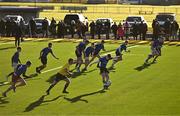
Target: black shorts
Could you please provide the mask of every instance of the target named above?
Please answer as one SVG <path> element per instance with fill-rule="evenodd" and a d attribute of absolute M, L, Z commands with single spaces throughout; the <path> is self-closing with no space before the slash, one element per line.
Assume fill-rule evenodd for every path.
<path fill-rule="evenodd" d="M 47 58 L 45 57 L 41 57 L 41 63 L 44 65 L 48 64 L 47 63 Z"/>
<path fill-rule="evenodd" d="M 61 73 L 57 73 L 55 79 L 56 82 L 59 82 L 60 80 L 64 80 L 68 78 L 68 77 L 65 76 L 60 74 Z"/>
<path fill-rule="evenodd" d="M 118 51 L 115 52 L 116 56 L 120 56 L 122 54 Z"/>
<path fill-rule="evenodd" d="M 99 51 L 94 51 L 93 56 L 97 56 L 99 53 Z"/>
<path fill-rule="evenodd" d="M 77 49 L 75 52 L 75 53 L 77 57 L 77 58 L 82 57 L 82 53 L 80 51 L 79 53 Z"/>
<path fill-rule="evenodd" d="M 110 72 L 106 69 L 108 68 L 100 67 L 100 74 L 104 73 L 108 73 Z"/>

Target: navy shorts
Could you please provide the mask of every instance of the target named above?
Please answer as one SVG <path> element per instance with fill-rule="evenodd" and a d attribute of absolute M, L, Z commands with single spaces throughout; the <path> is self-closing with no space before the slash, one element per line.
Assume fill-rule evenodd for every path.
<path fill-rule="evenodd" d="M 60 82 L 59 81 L 67 79 L 68 77 L 65 76 L 59 73 L 57 73 L 55 79 L 56 82 Z"/>
<path fill-rule="evenodd" d="M 44 65 L 48 64 L 47 63 L 47 58 L 45 57 L 41 57 L 41 63 Z"/>
<path fill-rule="evenodd" d="M 100 67 L 100 74 L 104 73 L 108 73 L 110 72 L 106 69 L 108 68 Z"/>

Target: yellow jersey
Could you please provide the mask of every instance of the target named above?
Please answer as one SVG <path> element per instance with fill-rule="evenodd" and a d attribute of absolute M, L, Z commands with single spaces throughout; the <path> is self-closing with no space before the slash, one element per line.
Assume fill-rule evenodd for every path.
<path fill-rule="evenodd" d="M 70 74 L 66 71 L 69 71 L 70 66 L 68 62 L 67 64 L 64 65 L 59 72 L 60 74 L 64 76 L 68 76 Z"/>

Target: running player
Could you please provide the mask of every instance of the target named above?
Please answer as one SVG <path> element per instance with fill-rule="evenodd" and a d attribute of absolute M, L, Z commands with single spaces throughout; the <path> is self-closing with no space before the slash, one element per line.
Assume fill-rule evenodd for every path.
<path fill-rule="evenodd" d="M 122 54 L 123 50 L 126 52 L 130 52 L 130 50 L 127 50 L 127 47 L 128 41 L 126 41 L 120 45 L 121 46 L 117 48 L 115 52 L 116 56 L 117 57 L 113 58 L 113 62 L 111 67 L 112 69 L 117 62 L 122 60 Z"/>
<path fill-rule="evenodd" d="M 77 45 L 79 46 L 76 46 L 75 55 L 76 53 L 77 60 L 76 69 L 77 67 L 77 72 L 80 72 L 80 68 L 83 62 L 82 55 L 83 54 L 85 58 L 85 50 L 86 46 L 90 43 L 89 42 L 88 40 L 83 41 L 85 42 L 81 42 Z"/>
<path fill-rule="evenodd" d="M 23 73 L 23 77 L 29 78 L 30 77 L 25 74 L 27 69 L 27 68 L 31 66 L 31 62 L 29 61 L 27 61 L 26 64 L 22 65 L 24 64 L 19 64 L 17 67 L 15 72 L 13 73 L 12 78 L 11 86 L 4 92 L 1 94 L 5 97 L 6 97 L 8 92 L 13 89 L 14 93 L 16 89 L 16 88 L 21 86 L 25 86 L 26 85 L 26 81 L 22 78 L 20 77 Z M 15 84 L 20 83 L 17 85 Z"/>
<path fill-rule="evenodd" d="M 92 57 L 94 50 L 94 46 L 95 48 L 94 43 L 91 43 L 91 46 L 87 47 L 85 51 L 85 68 L 82 70 L 87 70 L 87 68 L 90 62 L 89 59 L 90 54 Z"/>
<path fill-rule="evenodd" d="M 96 57 L 100 58 L 99 53 L 101 50 L 105 51 L 104 44 L 105 43 L 103 39 L 101 42 L 102 43 L 97 43 L 95 46 L 95 47 L 92 58 L 90 61 L 90 64 Z"/>
<path fill-rule="evenodd" d="M 36 72 L 40 74 L 41 73 L 41 69 L 42 71 L 47 65 L 47 57 L 50 52 L 51 54 L 55 59 L 60 59 L 58 58 L 54 55 L 54 54 L 52 50 L 52 43 L 48 43 L 48 47 L 47 47 L 41 50 L 43 51 L 40 52 L 40 57 L 38 58 L 42 60 L 41 61 L 42 65 L 38 67 L 36 67 Z"/>
<path fill-rule="evenodd" d="M 149 57 L 145 60 L 145 64 L 147 64 L 150 59 L 153 58 L 154 58 L 153 61 L 154 63 L 158 57 L 161 56 L 161 50 L 163 43 L 164 42 L 158 39 L 154 39 L 153 41 L 152 39 L 151 45 L 151 49 L 152 53 L 147 56 Z"/>
<path fill-rule="evenodd" d="M 100 73 L 102 77 L 103 87 L 105 89 L 109 89 L 107 88 L 111 85 L 111 81 L 109 79 L 109 72 L 107 68 L 106 69 L 108 62 L 108 61 L 112 59 L 111 54 L 109 54 L 101 58 L 99 58 L 99 60 L 91 64 L 90 65 L 90 66 L 96 63 L 98 63 L 100 69 Z"/>
<path fill-rule="evenodd" d="M 73 74 L 69 71 L 70 69 L 70 65 L 74 64 L 75 62 L 71 57 L 68 61 L 68 63 L 64 65 L 58 73 L 57 73 L 55 78 L 53 82 L 50 86 L 46 92 L 48 96 L 50 93 L 50 91 L 59 81 L 64 80 L 66 83 L 62 92 L 64 93 L 68 93 L 66 90 L 68 87 L 70 83 L 70 79 L 67 77 L 72 75 Z"/>
<path fill-rule="evenodd" d="M 18 65 L 18 63 L 21 63 L 21 60 L 20 62 L 19 56 L 21 51 L 21 47 L 17 47 L 17 50 L 14 54 L 11 59 L 12 66 L 14 69 L 14 71 L 15 71 Z M 12 75 L 14 72 L 12 72 L 7 75 L 7 80 L 8 78 L 8 77 Z"/>

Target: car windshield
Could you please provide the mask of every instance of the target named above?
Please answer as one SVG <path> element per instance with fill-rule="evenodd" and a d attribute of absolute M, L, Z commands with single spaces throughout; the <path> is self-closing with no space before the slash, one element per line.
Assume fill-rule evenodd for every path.
<path fill-rule="evenodd" d="M 13 20 L 17 21 L 17 17 L 7 17 L 4 19 L 8 20 L 6 19 L 10 19 L 12 22 Z"/>
<path fill-rule="evenodd" d="M 136 22 L 134 21 L 138 22 L 141 22 L 141 17 L 127 17 L 126 21 L 131 22 Z"/>
<path fill-rule="evenodd" d="M 156 18 L 158 21 L 166 21 L 169 17 L 170 21 L 172 21 L 174 20 L 174 16 L 170 15 L 157 15 Z"/>
<path fill-rule="evenodd" d="M 97 22 L 99 22 L 104 23 L 110 21 L 107 19 L 98 19 Z"/>

